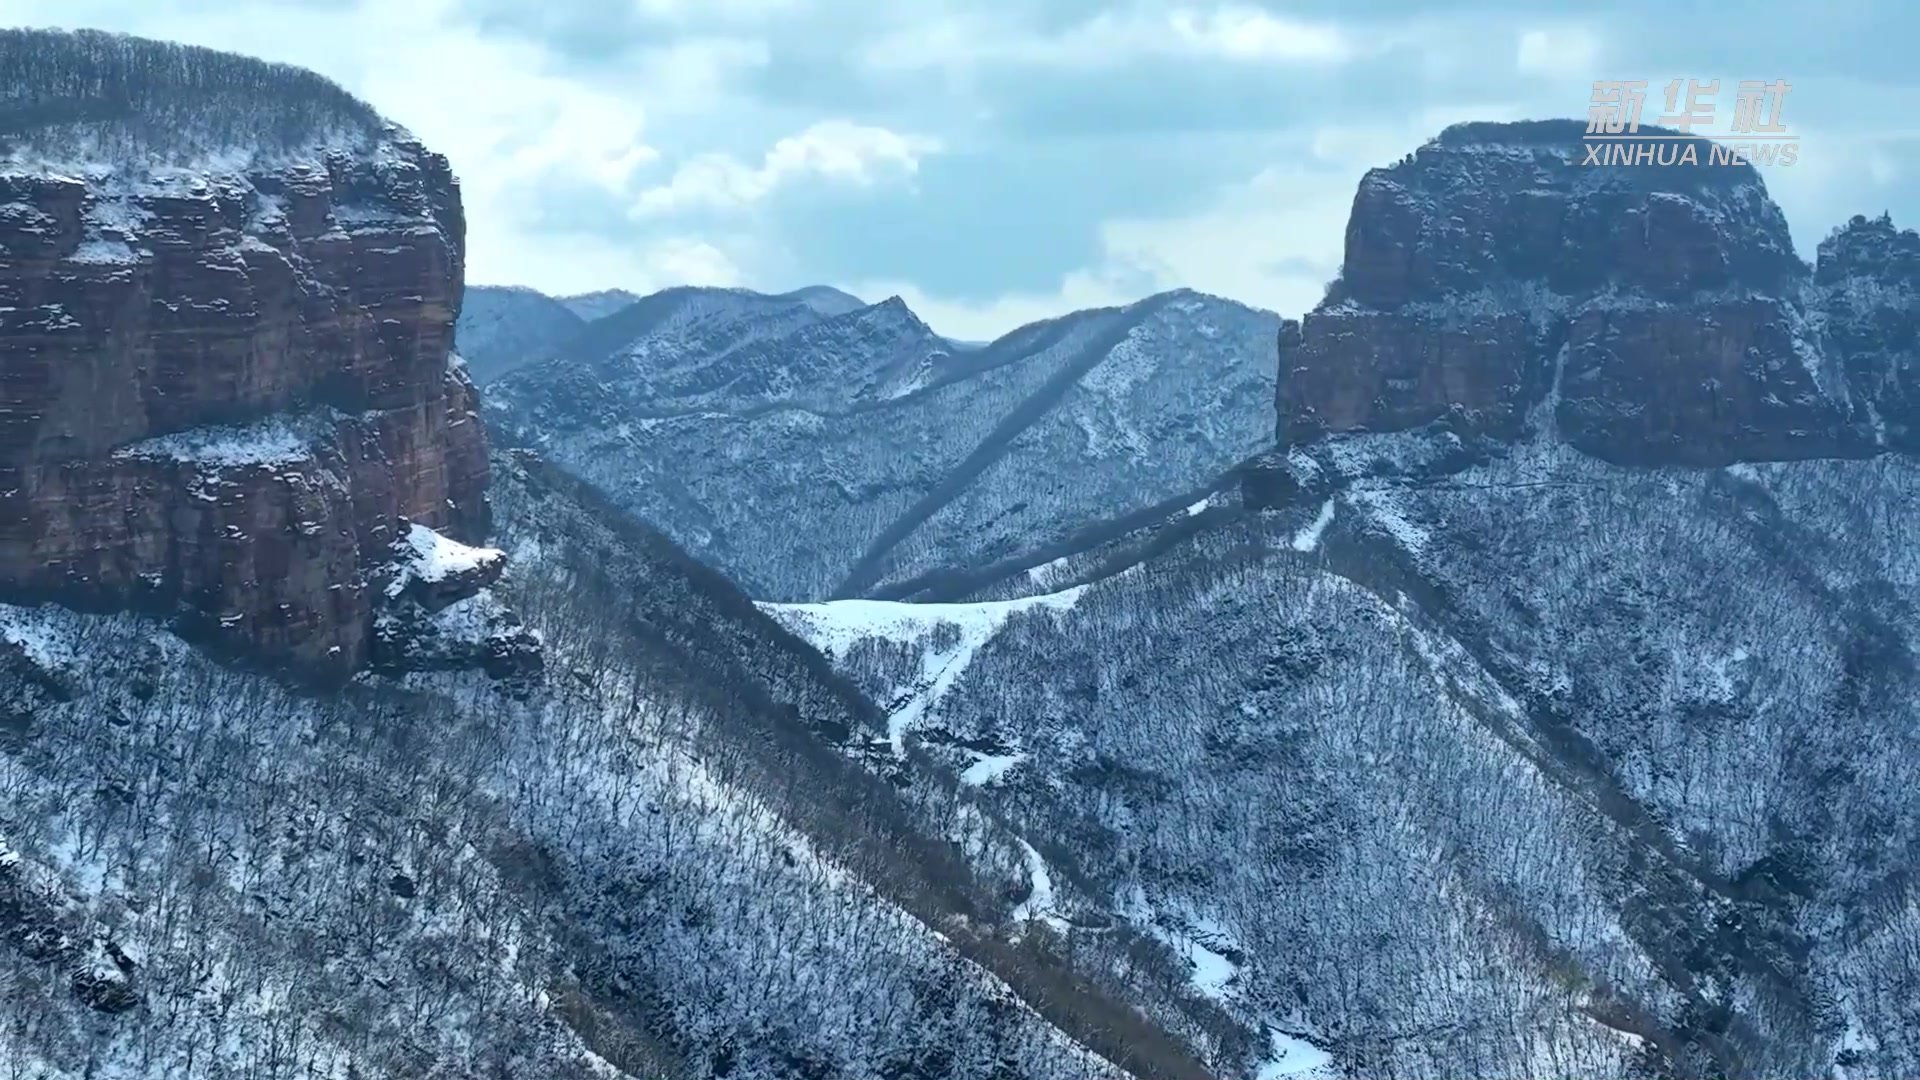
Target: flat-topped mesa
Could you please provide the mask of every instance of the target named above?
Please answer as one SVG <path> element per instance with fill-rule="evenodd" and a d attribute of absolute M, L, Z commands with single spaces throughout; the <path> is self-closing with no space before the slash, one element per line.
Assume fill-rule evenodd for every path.
<path fill-rule="evenodd" d="M 105 34 L 8 31 L 0 35 L 0 106 L 0 597 L 163 612 L 219 650 L 334 678 L 371 659 L 375 599 L 413 525 L 476 543 L 488 532 L 486 447 L 474 390 L 449 350 L 462 295 L 464 222 L 449 163 L 317 75 L 225 54 Z"/>
<path fill-rule="evenodd" d="M 1793 250 L 1786 223 L 1754 167 L 1705 141 L 1643 127 L 1639 164 L 1588 164 L 1583 122 L 1457 125 L 1391 167 L 1371 170 L 1360 183 L 1348 227 L 1343 269 L 1321 306 L 1281 331 L 1278 420 L 1283 445 L 1343 432 L 1404 430 L 1449 417 L 1461 429 L 1510 440 L 1545 422 L 1573 445 L 1610 461 L 1699 464 L 1872 452 L 1894 423 L 1868 415 L 1899 397 L 1854 370 L 1887 371 L 1887 357 L 1859 357 L 1862 342 L 1831 340 L 1822 330 L 1829 295 Z M 1912 281 L 1913 255 L 1884 224 L 1835 239 L 1833 278 Z M 1604 154 L 1602 161 L 1634 160 L 1631 150 Z"/>

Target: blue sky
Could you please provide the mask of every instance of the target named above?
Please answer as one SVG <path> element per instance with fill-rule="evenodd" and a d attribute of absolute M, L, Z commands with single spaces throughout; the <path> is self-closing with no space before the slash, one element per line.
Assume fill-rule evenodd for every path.
<path fill-rule="evenodd" d="M 470 218 L 469 280 L 567 292 L 617 286 L 641 292 L 683 282 L 774 289 L 827 282 L 876 300 L 897 292 L 944 334 L 988 338 L 1025 321 L 1186 285 L 1294 315 L 1312 305 L 1337 266 L 1347 210 L 1358 179 L 1456 120 L 1584 116 L 1593 80 L 1646 78 L 1655 90 L 1678 77 L 1738 79 L 1789 80 L 1784 121 L 1803 139 L 1799 164 L 1765 172 L 1805 254 L 1846 215 L 1890 209 L 1903 225 L 1920 220 L 1920 66 L 1910 61 L 1920 10 L 1903 2 L 1520 2 L 1052 0 L 0 0 L 0 24 L 92 26 L 225 48 L 310 67 L 334 78 L 450 156 L 463 182 Z"/>

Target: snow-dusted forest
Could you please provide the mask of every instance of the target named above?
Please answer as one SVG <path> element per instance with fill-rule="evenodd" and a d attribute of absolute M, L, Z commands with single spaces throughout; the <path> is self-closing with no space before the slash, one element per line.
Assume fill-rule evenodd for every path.
<path fill-rule="evenodd" d="M 838 289 L 468 290 L 461 191 L 447 162 L 320 75 L 217 52 L 98 33 L 0 31 L 0 1080 L 1519 1080 L 1894 1080 L 1920 1074 L 1920 721 L 1920 464 L 1909 451 L 1920 236 L 1858 216 L 1802 265 L 1757 178 L 1559 178 L 1549 165 L 1570 122 L 1462 126 L 1363 182 L 1347 268 L 1306 323 L 1185 288 L 1022 326 L 986 344 L 945 338 L 896 296 L 869 302 Z M 1555 229 L 1599 253 L 1590 267 L 1556 264 Z M 1666 413 L 1676 387 L 1709 406 Z"/>

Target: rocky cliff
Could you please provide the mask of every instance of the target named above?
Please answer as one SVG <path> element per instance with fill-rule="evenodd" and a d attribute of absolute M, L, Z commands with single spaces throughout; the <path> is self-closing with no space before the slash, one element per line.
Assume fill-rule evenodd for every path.
<path fill-rule="evenodd" d="M 1348 227 L 1342 275 L 1303 321 L 1281 328 L 1278 406 L 1282 443 L 1303 443 L 1331 433 L 1412 429 L 1448 417 L 1457 429 L 1508 439 L 1550 424 L 1572 445 L 1613 462 L 1690 464 L 1860 454 L 1906 438 L 1913 374 L 1909 325 L 1896 298 L 1910 288 L 1916 240 L 1887 223 L 1857 219 L 1822 246 L 1817 273 L 1796 258 L 1784 219 L 1751 163 L 1719 161 L 1705 140 L 1647 142 L 1653 164 L 1586 164 L 1581 125 L 1573 121 L 1461 125 L 1361 181 Z M 1889 336 L 1890 322 L 1908 326 L 1907 337 Z"/>
<path fill-rule="evenodd" d="M 464 225 L 457 185 L 445 160 L 316 77 L 216 53 L 99 34 L 13 33 L 3 43 L 24 80 L 9 98 L 92 102 L 66 123 L 25 108 L 0 119 L 0 592 L 85 606 L 163 611 L 217 649 L 336 678 L 373 659 L 375 599 L 409 561 L 411 528 L 424 527 L 452 542 L 479 542 L 487 531 L 485 439 L 473 389 L 450 350 L 461 299 Z M 82 89 L 59 99 L 63 79 Z"/>

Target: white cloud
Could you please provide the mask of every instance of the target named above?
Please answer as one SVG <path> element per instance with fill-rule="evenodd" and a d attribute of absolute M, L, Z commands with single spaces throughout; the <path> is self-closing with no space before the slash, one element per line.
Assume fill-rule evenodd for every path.
<path fill-rule="evenodd" d="M 759 203 L 785 184 L 812 177 L 851 187 L 869 187 L 886 179 L 914 175 L 923 157 L 940 151 L 938 140 L 840 120 L 822 121 L 772 144 L 756 167 L 727 154 L 703 154 L 684 162 L 666 183 L 641 191 L 632 205 L 635 217 L 649 217 L 695 209 L 736 210 Z"/>
<path fill-rule="evenodd" d="M 1066 274 L 1054 290 L 1008 294 L 977 302 L 932 295 L 901 282 L 863 282 L 850 289 L 860 295 L 900 294 L 938 332 L 965 340 L 988 340 L 1023 324 L 1081 308 L 1125 304 L 1160 291 L 1186 286 L 1296 316 L 1315 304 L 1341 261 L 1347 213 L 1362 166 L 1306 159 L 1271 167 L 1217 195 L 1211 207 L 1197 213 L 1164 217 L 1136 217 L 1106 221 L 1099 229 L 1101 255 L 1092 266 Z"/>
<path fill-rule="evenodd" d="M 1298 132 L 1295 149 L 1246 179 L 1217 191 L 1205 210 L 1172 216 L 1139 216 L 1109 220 L 1099 226 L 1100 255 L 1090 265 L 1064 275 L 1056 289 L 1005 294 L 984 300 L 962 300 L 930 294 L 899 281 L 863 282 L 849 289 L 859 295 L 900 294 L 937 332 L 965 340 L 988 340 L 1026 323 L 1086 307 L 1126 304 L 1157 292 L 1186 286 L 1297 317 L 1317 304 L 1342 263 L 1347 220 L 1358 181 L 1367 169 L 1396 161 L 1451 123 L 1471 119 L 1506 119 L 1518 113 L 1513 105 L 1438 105 L 1418 112 L 1398 124 L 1330 126 Z"/>
<path fill-rule="evenodd" d="M 1348 33 L 1333 25 L 1308 23 L 1279 16 L 1253 8 L 1227 7 L 1204 12 L 1183 9 L 1171 13 L 1168 20 L 1179 42 L 1193 51 L 1243 61 L 1336 62 L 1350 58 L 1357 49 Z"/>
<path fill-rule="evenodd" d="M 657 240 L 637 242 L 623 238 L 583 236 L 548 241 L 517 250 L 511 258 L 469 266 L 469 284 L 528 284 L 554 296 L 618 287 L 642 294 L 680 285 L 740 286 L 752 283 L 741 265 L 758 253 L 750 239 L 734 237 L 709 238 L 677 234 Z"/>
<path fill-rule="evenodd" d="M 792 13 L 805 7 L 805 0 L 632 0 L 637 10 L 645 16 L 666 21 L 686 23 L 708 21 L 749 23 L 779 15 Z"/>
<path fill-rule="evenodd" d="M 1593 78 L 1601 57 L 1603 44 L 1599 35 L 1587 26 L 1568 25 L 1559 27 L 1528 30 L 1519 36 L 1515 57 L 1515 67 L 1522 74 L 1551 77 Z"/>
<path fill-rule="evenodd" d="M 865 63 L 876 70 L 962 70 L 995 61 L 1062 69 L 1112 68 L 1154 57 L 1245 63 L 1337 64 L 1388 44 L 1384 39 L 1360 39 L 1338 25 L 1283 16 L 1238 3 L 1203 7 L 1138 4 L 1125 9 L 1106 11 L 1059 31 L 1040 31 L 1014 17 L 967 12 L 927 18 L 873 39 L 864 52 Z"/>
<path fill-rule="evenodd" d="M 1056 290 L 1049 292 L 1008 293 L 985 300 L 960 299 L 933 294 L 912 283 L 896 280 L 875 280 L 839 286 L 846 291 L 873 301 L 896 294 L 937 333 L 962 341 L 988 341 L 1022 325 L 1090 307 L 1114 306 L 1128 303 L 1155 290 L 1124 290 L 1090 272 L 1075 272 L 1066 276 Z"/>

